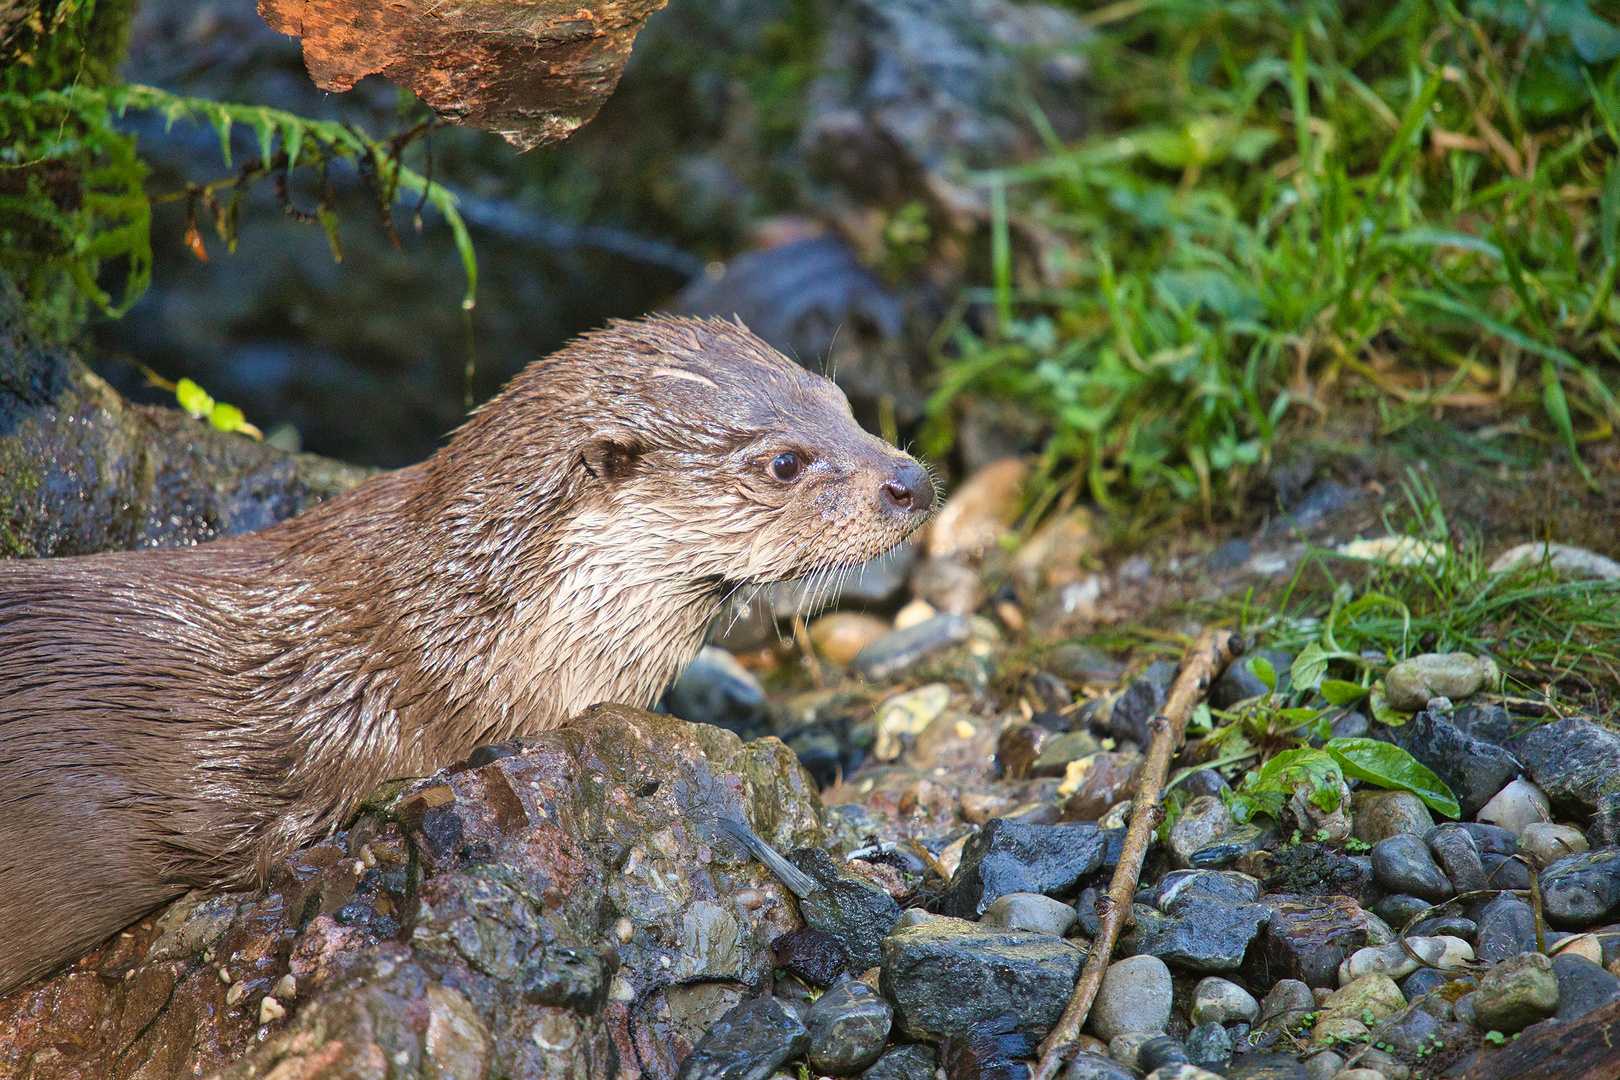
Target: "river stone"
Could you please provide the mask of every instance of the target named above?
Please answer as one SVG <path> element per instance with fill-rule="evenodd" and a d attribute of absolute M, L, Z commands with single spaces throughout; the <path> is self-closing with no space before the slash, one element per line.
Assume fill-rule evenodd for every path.
<path fill-rule="evenodd" d="M 1340 984 L 1345 985 L 1365 975 L 1381 974 L 1400 979 L 1420 968 L 1422 963 L 1411 956 L 1413 952 L 1424 963 L 1443 969 L 1456 969 L 1474 958 L 1473 948 L 1459 938 L 1410 936 L 1404 939 L 1410 953 L 1399 942 L 1360 949 L 1349 957 L 1340 968 Z"/>
<path fill-rule="evenodd" d="M 1392 836 L 1403 833 L 1424 834 L 1435 825 L 1431 815 L 1422 800 L 1412 793 L 1403 791 L 1361 790 L 1352 795 L 1353 837 L 1367 844 L 1375 844 Z"/>
<path fill-rule="evenodd" d="M 1620 735 L 1587 719 L 1569 718 L 1534 727 L 1510 741 L 1509 747 L 1520 759 L 1539 788 L 1556 803 L 1583 816 L 1592 815 L 1602 795 L 1620 792 Z"/>
<path fill-rule="evenodd" d="M 1233 1041 L 1225 1027 L 1216 1022 L 1207 1022 L 1196 1026 L 1189 1032 L 1186 1041 L 1187 1052 L 1192 1064 L 1202 1067 L 1223 1070 L 1230 1063 L 1233 1053 Z"/>
<path fill-rule="evenodd" d="M 703 647 L 665 695 L 664 705 L 671 714 L 691 722 L 714 724 L 746 736 L 765 722 L 765 695 L 758 678 L 740 664 L 730 652 L 711 645 Z"/>
<path fill-rule="evenodd" d="M 1193 853 L 1223 836 L 1233 823 L 1232 816 L 1221 797 L 1210 795 L 1195 797 L 1184 806 L 1179 817 L 1169 831 L 1168 844 L 1172 862 L 1179 867 L 1186 867 Z"/>
<path fill-rule="evenodd" d="M 1305 1065 L 1292 1055 L 1268 1053 L 1246 1055 L 1237 1059 L 1226 1073 L 1228 1080 L 1313 1080 Z"/>
<path fill-rule="evenodd" d="M 816 1000 L 805 1017 L 804 1024 L 808 1031 L 808 1061 L 814 1069 L 835 1075 L 849 1075 L 875 1062 L 884 1049 L 893 1019 L 893 1009 L 873 988 L 862 982 L 850 980 L 833 987 Z"/>
<path fill-rule="evenodd" d="M 1176 915 L 1183 904 L 1198 898 L 1224 901 L 1237 904 L 1255 903 L 1261 894 L 1260 882 L 1251 876 L 1234 871 L 1196 870 L 1180 870 L 1164 874 L 1154 892 L 1153 904 L 1167 914 Z"/>
<path fill-rule="evenodd" d="M 732 1009 L 709 1029 L 682 1064 L 678 1080 L 767 1080 L 778 1066 L 804 1052 L 809 1041 L 808 1031 L 793 1013 L 774 997 L 762 997 L 749 1000 Z"/>
<path fill-rule="evenodd" d="M 1485 889 L 1487 885 L 1485 870 L 1472 834 L 1458 826 L 1446 824 L 1428 833 L 1428 845 L 1456 892 L 1463 893 Z"/>
<path fill-rule="evenodd" d="M 885 890 L 871 881 L 838 867 L 825 850 L 818 848 L 800 848 L 789 853 L 789 861 L 816 881 L 820 888 L 798 901 L 805 923 L 838 939 L 849 952 L 854 970 L 859 972 L 877 964 L 882 956 L 883 941 L 900 917 L 900 907 Z"/>
<path fill-rule="evenodd" d="M 1173 1037 L 1166 1034 L 1158 1034 L 1146 1039 L 1137 1050 L 1137 1067 L 1151 1075 L 1161 1069 L 1190 1063 L 1190 1055 L 1185 1044 Z"/>
<path fill-rule="evenodd" d="M 1104 1055 L 1089 1051 L 1079 1051 L 1070 1060 L 1061 1076 L 1061 1080 L 1138 1080 L 1138 1072 Z"/>
<path fill-rule="evenodd" d="M 1254 1021 L 1259 1011 L 1260 1005 L 1248 991 L 1229 980 L 1217 977 L 1206 977 L 1199 982 L 1195 988 L 1189 1016 L 1194 1026 L 1209 1023 L 1225 1024 L 1234 1021 Z"/>
<path fill-rule="evenodd" d="M 1561 954 L 1552 958 L 1552 966 L 1559 988 L 1558 1005 L 1555 1015 L 1558 1020 L 1565 1021 L 1573 1020 L 1620 998 L 1620 976 L 1606 970 L 1598 964 L 1584 957 Z"/>
<path fill-rule="evenodd" d="M 1526 855 L 1539 870 L 1559 859 L 1571 855 L 1585 853 L 1590 847 L 1582 832 L 1572 826 L 1545 822 L 1533 822 L 1525 827 L 1520 836 L 1518 845 L 1521 852 Z"/>
<path fill-rule="evenodd" d="M 1581 928 L 1597 926 L 1620 917 L 1620 848 L 1607 848 L 1564 857 L 1548 865 L 1540 876 L 1544 910 L 1549 921 L 1562 927 Z"/>
<path fill-rule="evenodd" d="M 1530 823 L 1548 821 L 1551 817 L 1549 801 L 1544 793 L 1532 783 L 1521 778 L 1509 783 L 1478 811 L 1477 818 L 1481 822 L 1498 826 L 1517 835 Z"/>
<path fill-rule="evenodd" d="M 1187 858 L 1190 867 L 1198 869 L 1217 869 L 1230 865 L 1245 856 L 1268 850 L 1277 843 L 1275 824 L 1266 818 L 1231 826 L 1222 836 L 1198 849 Z"/>
<path fill-rule="evenodd" d="M 1399 893 L 1383 896 L 1371 909 L 1388 925 L 1397 930 L 1405 928 L 1412 919 L 1434 910 L 1434 906 L 1427 901 L 1417 897 Z"/>
<path fill-rule="evenodd" d="M 1535 919 L 1533 910 L 1529 904 L 1510 894 L 1504 893 L 1489 901 L 1480 911 L 1477 918 L 1478 928 L 1475 940 L 1477 958 L 1487 963 L 1497 963 L 1535 947 Z"/>
<path fill-rule="evenodd" d="M 1252 665 L 1255 658 L 1263 658 L 1271 664 L 1277 679 L 1277 692 L 1286 693 L 1290 686 L 1290 672 L 1294 657 L 1290 654 L 1274 650 L 1260 650 L 1233 662 L 1212 686 L 1210 692 L 1211 708 L 1228 709 L 1237 702 L 1267 693 L 1267 688 L 1253 670 Z"/>
<path fill-rule="evenodd" d="M 937 614 L 914 625 L 891 632 L 863 647 L 854 659 L 854 667 L 860 675 L 873 682 L 886 682 L 904 673 L 924 660 L 968 640 L 972 632 L 968 617 L 948 612 Z"/>
<path fill-rule="evenodd" d="M 1338 967 L 1349 954 L 1368 943 L 1368 924 L 1359 905 L 1348 897 L 1318 897 L 1270 893 L 1263 898 L 1263 904 L 1271 909 L 1271 916 L 1262 939 L 1263 954 L 1274 977 L 1297 979 L 1311 986 L 1329 987 L 1337 984 Z"/>
<path fill-rule="evenodd" d="M 1183 970 L 1207 973 L 1231 971 L 1241 967 L 1249 947 L 1271 916 L 1271 909 L 1264 903 L 1234 903 L 1229 900 L 1193 896 L 1180 899 L 1174 906 L 1175 915 L 1165 916 L 1144 905 L 1134 907 L 1135 926 L 1121 941 L 1123 952 L 1154 956 Z"/>
<path fill-rule="evenodd" d="M 939 912 L 963 918 L 978 918 L 997 898 L 1015 892 L 1077 893 L 1081 880 L 1101 867 L 1108 841 L 1093 823 L 1033 824 L 994 818 L 967 841 L 956 873 L 938 903 Z"/>
<path fill-rule="evenodd" d="M 1110 1040 L 1118 1035 L 1135 1032 L 1163 1031 L 1169 1022 L 1173 990 L 1170 973 L 1164 962 L 1153 956 L 1135 956 L 1114 962 L 1105 971 L 1090 1013 L 1090 1026 L 1100 1039 Z"/>
<path fill-rule="evenodd" d="M 1077 920 L 1077 911 L 1072 905 L 1035 893 L 1012 893 L 1000 897 L 987 908 L 979 920 L 982 925 L 1018 929 L 1055 937 L 1063 937 Z"/>
<path fill-rule="evenodd" d="M 861 1074 L 861 1080 L 935 1080 L 937 1054 L 933 1046 L 909 1045 L 894 1048 L 884 1053 L 874 1064 Z"/>
<path fill-rule="evenodd" d="M 1385 676 L 1385 697 L 1392 708 L 1405 712 L 1421 711 L 1429 700 L 1436 697 L 1445 697 L 1457 702 L 1467 698 L 1484 686 L 1495 686 L 1500 680 L 1500 674 L 1495 663 L 1488 657 L 1477 657 L 1466 652 L 1420 654 L 1395 664 Z"/>
<path fill-rule="evenodd" d="M 1378 883 L 1390 892 L 1412 895 L 1434 902 L 1442 901 L 1453 895 L 1454 890 L 1451 882 L 1435 863 L 1428 846 L 1420 837 L 1410 834 L 1398 834 L 1376 844 L 1371 851 L 1373 870 Z"/>
<path fill-rule="evenodd" d="M 1427 711 L 1418 712 L 1407 724 L 1391 730 L 1391 740 L 1406 750 L 1418 761 L 1433 771 L 1457 798 L 1464 817 L 1471 817 L 1505 786 L 1522 772 L 1523 768 L 1513 754 L 1495 744 L 1466 734 L 1443 716 Z"/>
<path fill-rule="evenodd" d="M 1276 982 L 1261 1003 L 1255 1022 L 1256 1029 L 1272 1031 L 1285 1031 L 1303 1026 L 1307 1023 L 1306 1016 L 1316 1011 L 1316 1001 L 1311 988 L 1302 981 L 1294 979 L 1281 979 Z"/>
<path fill-rule="evenodd" d="M 1559 1003 L 1559 985 L 1550 959 L 1540 953 L 1526 952 L 1503 961 L 1484 973 L 1480 979 L 1479 988 L 1472 996 L 1476 1022 L 1483 1029 L 1512 1034 L 1553 1013 Z"/>
<path fill-rule="evenodd" d="M 963 920 L 941 918 L 895 931 L 884 941 L 880 986 L 885 997 L 896 1007 L 896 1024 L 908 1038 L 935 1040 L 1011 1012 L 1017 1014 L 1019 1031 L 1044 1034 L 1057 1020 L 1071 994 L 1086 952 L 1062 939 L 1018 931 L 989 928 Z"/>

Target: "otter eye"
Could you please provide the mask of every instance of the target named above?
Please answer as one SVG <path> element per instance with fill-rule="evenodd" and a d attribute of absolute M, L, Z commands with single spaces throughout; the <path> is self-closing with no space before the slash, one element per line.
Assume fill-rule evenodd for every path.
<path fill-rule="evenodd" d="M 795 480 L 799 475 L 803 467 L 799 455 L 791 452 L 785 452 L 776 456 L 772 461 L 769 468 L 772 475 L 778 480 L 785 483 Z"/>

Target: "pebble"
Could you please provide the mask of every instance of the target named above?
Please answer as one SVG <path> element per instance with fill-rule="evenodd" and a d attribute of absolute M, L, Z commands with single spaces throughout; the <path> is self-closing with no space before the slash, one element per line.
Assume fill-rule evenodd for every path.
<path fill-rule="evenodd" d="M 1436 697 L 1446 697 L 1456 701 L 1469 697 L 1484 686 L 1495 686 L 1501 679 L 1495 662 L 1488 658 L 1460 652 L 1421 654 L 1395 664 L 1385 676 L 1385 697 L 1391 707 L 1404 712 L 1416 712 L 1423 709 L 1429 700 Z"/>
<path fill-rule="evenodd" d="M 1509 741 L 1509 747 L 1523 763 L 1538 787 L 1559 804 L 1577 806 L 1583 814 L 1593 814 L 1604 795 L 1620 791 L 1620 734 L 1584 718 L 1570 718 L 1535 726 Z"/>
<path fill-rule="evenodd" d="M 1304 1066 L 1308 1080 L 1332 1080 L 1343 1068 L 1346 1059 L 1335 1051 L 1327 1050 L 1310 1057 Z"/>
<path fill-rule="evenodd" d="M 932 616 L 917 624 L 892 631 L 865 646 L 855 658 L 854 665 L 859 674 L 873 682 L 886 682 L 904 673 L 928 658 L 966 641 L 971 635 L 971 624 L 966 617 L 951 613 L 940 613 Z"/>
<path fill-rule="evenodd" d="M 1264 956 L 1274 976 L 1299 980 L 1313 987 L 1337 986 L 1337 969 L 1347 956 L 1368 943 L 1367 923 L 1364 912 L 1354 900 L 1342 896 L 1319 897 L 1272 894 L 1264 897 L 1264 905 L 1270 908 L 1271 916 L 1262 939 Z"/>
<path fill-rule="evenodd" d="M 1046 654 L 1044 666 L 1057 676 L 1077 684 L 1094 683 L 1114 683 L 1124 674 L 1124 665 L 1098 648 L 1074 642 L 1066 642 L 1055 647 Z"/>
<path fill-rule="evenodd" d="M 1620 998 L 1620 978 L 1585 956 L 1570 955 L 1562 952 L 1552 959 L 1552 967 L 1558 986 L 1558 1004 L 1555 1015 L 1561 1021 L 1573 1020 Z"/>
<path fill-rule="evenodd" d="M 1535 947 L 1535 916 L 1529 904 L 1509 894 L 1503 893 L 1490 901 L 1480 910 L 1477 917 L 1478 929 L 1475 939 L 1477 957 L 1483 962 L 1495 964 Z"/>
<path fill-rule="evenodd" d="M 1581 831 L 1569 825 L 1544 822 L 1532 822 L 1524 827 L 1520 835 L 1518 844 L 1519 850 L 1529 858 L 1538 870 L 1559 859 L 1574 854 L 1580 854 L 1589 850 L 1589 844 Z"/>
<path fill-rule="evenodd" d="M 671 714 L 690 722 L 706 723 L 741 731 L 764 720 L 765 692 L 758 679 L 738 662 L 730 652 L 714 646 L 704 646 L 678 678 L 665 697 L 665 705 Z"/>
<path fill-rule="evenodd" d="M 1378 1024 L 1406 1006 L 1406 1002 L 1394 980 L 1383 974 L 1370 974 L 1354 980 L 1328 996 L 1319 1006 L 1311 1045 L 1326 1046 L 1336 1039 L 1365 1037 L 1369 1029 L 1368 1024 Z"/>
<path fill-rule="evenodd" d="M 1526 952 L 1503 961 L 1484 973 L 1479 982 L 1479 989 L 1472 995 L 1476 1024 L 1482 1029 L 1512 1034 L 1553 1013 L 1559 1003 L 1559 985 L 1550 959 L 1540 953 Z"/>
<path fill-rule="evenodd" d="M 915 565 L 910 575 L 909 585 L 912 595 L 928 603 L 937 611 L 970 617 L 986 599 L 985 591 L 979 574 L 954 555 L 926 559 Z"/>
<path fill-rule="evenodd" d="M 809 627 L 810 639 L 817 651 L 827 660 L 842 667 L 847 667 L 864 648 L 888 633 L 891 627 L 883 620 L 869 615 L 852 612 L 838 612 L 817 618 Z"/>
<path fill-rule="evenodd" d="M 1379 884 L 1391 892 L 1413 895 L 1432 902 L 1443 901 L 1454 894 L 1452 884 L 1436 864 L 1427 845 L 1420 837 L 1412 834 L 1398 834 L 1376 844 L 1371 851 L 1373 870 Z"/>
<path fill-rule="evenodd" d="M 1481 855 L 1482 861 L 1485 868 L 1488 888 L 1499 890 L 1529 890 L 1529 868 L 1518 859 L 1500 855 Z"/>
<path fill-rule="evenodd" d="M 741 1003 L 710 1026 L 681 1066 L 678 1080 L 764 1080 L 781 1064 L 804 1053 L 809 1041 L 808 1030 L 789 1009 L 773 997 L 758 997 Z"/>
<path fill-rule="evenodd" d="M 1124 805 L 1136 792 L 1145 759 L 1138 753 L 1097 752 L 1068 763 L 1057 794 L 1067 800 L 1063 805 L 1063 814 L 1066 820 L 1096 821 L 1106 816 L 1111 808 Z"/>
<path fill-rule="evenodd" d="M 1169 686 L 1174 677 L 1177 665 L 1168 661 L 1155 661 L 1121 695 L 1110 710 L 1108 724 L 1110 734 L 1117 739 L 1133 741 L 1139 747 L 1145 750 L 1150 742 L 1150 721 L 1162 708 L 1167 697 Z"/>
<path fill-rule="evenodd" d="M 1170 829 L 1168 841 L 1172 863 L 1184 869 L 1193 853 L 1224 835 L 1233 823 L 1231 814 L 1222 799 L 1216 796 L 1208 795 L 1194 798 L 1184 806 L 1180 815 Z"/>
<path fill-rule="evenodd" d="M 977 918 L 1000 896 L 1022 892 L 1047 893 L 1069 891 L 1102 866 L 1108 839 L 1094 825 L 1085 823 L 1030 824 L 1004 819 L 992 819 L 967 841 L 958 868 L 936 906 L 941 913 L 964 918 Z"/>
<path fill-rule="evenodd" d="M 1088 1051 L 1080 1051 L 1073 1056 L 1061 1076 L 1061 1080 L 1138 1080 L 1137 1073 L 1132 1069 L 1103 1055 Z"/>
<path fill-rule="evenodd" d="M 1178 786 L 1192 797 L 1207 795 L 1220 796 L 1223 792 L 1231 790 L 1229 782 L 1214 769 L 1201 768 L 1188 773 Z"/>
<path fill-rule="evenodd" d="M 1406 833 L 1422 835 L 1435 826 L 1426 804 L 1413 793 L 1402 791 L 1362 790 L 1352 796 L 1353 838 L 1368 844 L 1374 844 L 1393 836 Z"/>
<path fill-rule="evenodd" d="M 1360 949 L 1342 964 L 1339 971 L 1339 981 L 1341 986 L 1367 975 L 1382 974 L 1398 980 L 1424 966 L 1397 943 Z M 1474 958 L 1473 948 L 1466 942 L 1454 937 L 1414 937 L 1405 938 L 1405 945 L 1426 963 L 1442 969 L 1457 969 Z"/>
<path fill-rule="evenodd" d="M 1334 1080 L 1389 1080 L 1384 1073 L 1371 1068 L 1361 1067 L 1356 1067 L 1342 1070 L 1335 1075 Z"/>
<path fill-rule="evenodd" d="M 1373 907 L 1373 911 L 1390 926 L 1398 930 L 1405 928 L 1412 919 L 1432 910 L 1433 905 L 1418 897 L 1397 893 L 1382 897 Z"/>
<path fill-rule="evenodd" d="M 1221 1074 L 1204 1069 L 1190 1063 L 1177 1063 L 1159 1068 L 1148 1074 L 1146 1080 L 1224 1080 Z"/>
<path fill-rule="evenodd" d="M 1430 968 L 1420 968 L 1401 982 L 1402 993 L 1411 1002 L 1441 987 L 1454 978 L 1451 974 Z"/>
<path fill-rule="evenodd" d="M 1466 941 L 1473 941 L 1477 932 L 1477 923 L 1460 915 L 1442 914 L 1437 916 L 1423 919 L 1412 926 L 1409 932 L 1415 936 L 1446 936 L 1460 938 Z"/>
<path fill-rule="evenodd" d="M 1428 833 L 1429 847 L 1449 881 L 1458 893 L 1463 893 L 1485 889 L 1487 884 L 1485 870 L 1472 835 L 1466 830 L 1454 825 L 1445 825 Z"/>
<path fill-rule="evenodd" d="M 826 851 L 818 848 L 800 848 L 788 854 L 789 861 L 812 878 L 820 887 L 798 902 L 805 923 L 838 939 L 850 954 L 852 971 L 864 971 L 882 960 L 884 940 L 901 915 L 899 906 L 887 891 L 870 881 L 841 869 Z"/>
<path fill-rule="evenodd" d="M 1564 857 L 1549 864 L 1541 873 L 1539 882 L 1543 897 L 1544 913 L 1556 925 L 1574 928 L 1587 928 L 1620 919 L 1620 848 L 1607 848 Z"/>
<path fill-rule="evenodd" d="M 938 612 L 933 606 L 925 600 L 918 598 L 910 601 L 904 605 L 896 612 L 893 622 L 893 630 L 904 630 L 915 626 L 935 616 Z"/>
<path fill-rule="evenodd" d="M 1479 821 L 1498 826 L 1518 835 L 1531 823 L 1548 821 L 1551 817 L 1549 802 L 1546 795 L 1535 785 L 1521 778 L 1510 782 L 1481 808 L 1476 816 Z"/>
<path fill-rule="evenodd" d="M 1419 1052 L 1432 1048 L 1441 1033 L 1441 1021 L 1433 1015 L 1421 1008 L 1412 1010 L 1380 1030 L 1379 1041 L 1409 1056 L 1416 1056 Z"/>
<path fill-rule="evenodd" d="M 1199 1025 L 1210 1023 L 1223 1024 L 1235 1021 L 1253 1022 L 1260 1011 L 1260 1003 L 1244 988 L 1226 979 L 1212 976 L 1202 979 L 1195 988 L 1189 1014 L 1192 1024 Z"/>
<path fill-rule="evenodd" d="M 1217 900 L 1240 904 L 1257 902 L 1261 892 L 1260 882 L 1254 877 L 1234 871 L 1192 870 L 1178 870 L 1165 874 L 1160 880 L 1154 892 L 1153 904 L 1167 914 L 1178 914 L 1182 904 L 1197 898 Z"/>
<path fill-rule="evenodd" d="M 1100 751 L 1101 746 L 1095 737 L 1086 731 L 1069 731 L 1054 736 L 1046 742 L 1029 769 L 1029 775 L 1036 777 L 1066 776 L 1069 764 Z"/>
<path fill-rule="evenodd" d="M 937 1054 L 933 1046 L 919 1045 L 907 1045 L 893 1048 L 886 1052 L 861 1075 L 861 1080 L 936 1080 Z"/>
<path fill-rule="evenodd" d="M 1231 1060 L 1233 1053 L 1233 1041 L 1226 1028 L 1217 1022 L 1207 1022 L 1196 1026 L 1188 1033 L 1186 1047 L 1191 1063 L 1203 1067 L 1224 1070 Z"/>
<path fill-rule="evenodd" d="M 848 967 L 849 953 L 840 939 L 824 931 L 807 926 L 789 932 L 772 941 L 776 967 L 819 989 L 832 986 Z"/>
<path fill-rule="evenodd" d="M 1190 1063 L 1191 1059 L 1187 1046 L 1179 1040 L 1167 1034 L 1159 1034 L 1142 1043 L 1138 1050 L 1138 1068 L 1145 1072 L 1152 1073 L 1163 1068 Z"/>
<path fill-rule="evenodd" d="M 1601 966 L 1603 962 L 1603 949 L 1601 939 L 1595 934 L 1587 933 L 1568 937 L 1558 942 L 1556 950 L 1549 953 L 1556 958 L 1566 956 L 1576 956 L 1581 957 Z"/>
<path fill-rule="evenodd" d="M 945 711 L 950 701 L 950 688 L 942 683 L 932 683 L 913 690 L 894 695 L 880 704 L 874 718 L 874 735 L 873 754 L 879 761 L 892 761 L 899 757 L 904 746 L 903 739 L 908 736 L 914 739 Z"/>
<path fill-rule="evenodd" d="M 1524 543 L 1508 548 L 1489 565 L 1489 572 L 1493 574 L 1506 572 L 1527 564 L 1538 567 L 1544 563 L 1553 571 L 1579 577 L 1591 577 L 1610 580 L 1620 579 L 1620 563 L 1587 549 L 1571 545 L 1542 541 Z"/>
<path fill-rule="evenodd" d="M 1194 895 L 1175 902 L 1173 916 L 1162 915 L 1153 908 L 1138 904 L 1134 909 L 1135 925 L 1122 944 L 1127 950 L 1155 956 L 1184 970 L 1206 973 L 1232 971 L 1241 967 L 1250 945 L 1271 917 L 1271 911 L 1265 904 L 1243 903 Z"/>
<path fill-rule="evenodd" d="M 1028 466 L 1021 458 L 1007 457 L 990 462 L 965 479 L 945 502 L 929 527 L 926 546 L 927 555 L 934 558 L 959 554 L 976 557 L 989 547 L 996 544 L 1015 519 L 1019 509 L 1024 481 L 1028 473 Z"/>
<path fill-rule="evenodd" d="M 1139 1049 L 1147 1042 L 1164 1034 L 1161 1030 L 1149 1032 L 1129 1032 L 1118 1035 L 1108 1041 L 1109 1054 L 1114 1060 L 1136 1072 L 1140 1072 Z"/>
<path fill-rule="evenodd" d="M 1164 1032 L 1170 1017 L 1173 987 L 1169 970 L 1163 961 L 1154 956 L 1134 956 L 1112 963 L 1104 974 L 1090 1013 L 1090 1025 L 1098 1037 L 1109 1040 L 1127 1032 Z"/>
<path fill-rule="evenodd" d="M 1261 1003 L 1255 1022 L 1257 1028 L 1272 1031 L 1282 1031 L 1304 1026 L 1306 1016 L 1316 1010 L 1315 998 L 1309 986 L 1297 979 L 1282 979 L 1274 984 Z"/>
<path fill-rule="evenodd" d="M 1259 650 L 1228 666 L 1225 673 L 1212 686 L 1210 692 L 1211 708 L 1228 709 L 1240 701 L 1259 696 L 1267 692 L 1267 688 L 1253 670 L 1252 665 L 1255 658 L 1263 658 L 1271 664 L 1276 677 L 1278 692 L 1286 692 L 1290 686 L 1289 676 L 1294 657 L 1290 654 L 1274 650 Z"/>
<path fill-rule="evenodd" d="M 1433 771 L 1458 799 L 1463 816 L 1471 817 L 1507 784 L 1523 772 L 1523 767 L 1511 752 L 1495 744 L 1464 732 L 1443 715 L 1426 710 L 1418 713 L 1406 724 L 1391 730 L 1392 741 L 1406 750 L 1418 761 Z"/>
<path fill-rule="evenodd" d="M 1192 868 L 1213 869 L 1230 865 L 1245 856 L 1267 850 L 1277 842 L 1275 826 L 1265 819 L 1231 826 L 1220 838 L 1200 848 L 1189 857 L 1188 862 Z"/>
<path fill-rule="evenodd" d="M 835 1075 L 847 1075 L 860 1070 L 876 1061 L 884 1049 L 893 1019 L 893 1009 L 873 988 L 862 982 L 850 980 L 833 987 L 818 998 L 803 1020 L 809 1035 L 808 1060 L 814 1069 Z"/>
<path fill-rule="evenodd" d="M 1078 919 L 1076 909 L 1071 905 L 1038 893 L 1009 893 L 998 898 L 986 908 L 979 921 L 982 925 L 1014 928 L 1055 937 L 1063 937 Z"/>

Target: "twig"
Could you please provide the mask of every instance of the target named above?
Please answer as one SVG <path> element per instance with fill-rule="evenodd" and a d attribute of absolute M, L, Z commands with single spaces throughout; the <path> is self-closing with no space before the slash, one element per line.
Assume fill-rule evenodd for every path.
<path fill-rule="evenodd" d="M 1050 1080 L 1066 1058 L 1071 1055 L 1134 899 L 1147 847 L 1161 812 L 1160 799 L 1172 756 L 1182 746 L 1189 714 L 1224 668 L 1245 649 L 1242 637 L 1225 630 L 1206 630 L 1187 649 L 1163 712 L 1153 718 L 1151 737 L 1139 789 L 1134 799 L 1121 856 L 1106 896 L 1097 901 L 1100 925 L 1079 980 L 1064 1013 L 1040 1046 L 1040 1060 L 1032 1080 Z"/>

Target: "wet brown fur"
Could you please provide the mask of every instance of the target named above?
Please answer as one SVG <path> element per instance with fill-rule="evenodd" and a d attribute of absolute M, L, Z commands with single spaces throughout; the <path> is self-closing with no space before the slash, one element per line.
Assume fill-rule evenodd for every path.
<path fill-rule="evenodd" d="M 386 777 L 425 774 L 483 744 L 549 728 L 598 700 L 648 706 L 699 644 L 705 625 L 731 588 L 858 563 L 891 547 L 924 520 L 933 496 L 925 478 L 912 507 L 884 500 L 883 485 L 897 475 L 921 477 L 914 461 L 857 428 L 842 395 L 732 323 L 660 319 L 612 325 L 527 368 L 427 462 L 378 477 L 292 520 L 255 534 L 182 549 L 0 563 L 0 991 L 46 972 L 188 888 L 253 885 L 276 858 L 339 826 L 368 791 Z M 810 461 L 792 484 L 771 477 L 769 462 L 786 449 Z"/>

